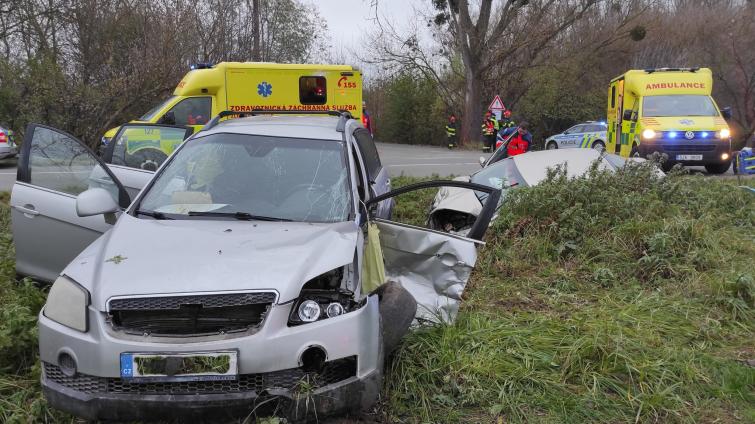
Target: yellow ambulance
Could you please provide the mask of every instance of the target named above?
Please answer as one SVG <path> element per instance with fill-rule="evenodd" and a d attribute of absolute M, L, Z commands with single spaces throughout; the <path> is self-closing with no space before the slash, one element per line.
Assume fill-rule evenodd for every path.
<path fill-rule="evenodd" d="M 193 127 L 197 131 L 219 112 L 228 110 L 246 112 L 258 109 L 295 111 L 328 110 L 349 111 L 357 120 L 362 118 L 362 73 L 348 65 L 289 64 L 250 62 L 223 62 L 216 64 L 193 64 L 190 70 L 178 84 L 171 97 L 162 102 L 133 123 L 147 123 Z M 177 144 L 161 143 L 159 149 L 149 143 L 142 143 L 144 149 L 153 149 L 157 160 L 170 154 Z M 113 128 L 104 135 L 102 144 L 107 144 L 116 134 L 119 128 Z"/>
<path fill-rule="evenodd" d="M 721 174 L 727 171 L 731 162 L 731 134 L 726 119 L 731 117 L 729 109 L 720 110 L 711 96 L 712 84 L 712 74 L 709 68 L 661 68 L 659 69 L 631 70 L 611 81 L 608 90 L 607 122 L 608 126 L 606 150 L 627 157 L 646 157 L 655 151 L 668 156 L 663 168 L 668 169 L 677 163 L 693 166 L 704 166 L 709 173 Z"/>

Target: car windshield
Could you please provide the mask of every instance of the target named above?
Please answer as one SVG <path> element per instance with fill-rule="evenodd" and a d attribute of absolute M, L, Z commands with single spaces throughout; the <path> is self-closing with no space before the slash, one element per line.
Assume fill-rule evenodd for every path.
<path fill-rule="evenodd" d="M 190 216 L 200 218 L 253 219 L 258 218 L 314 222 L 336 222 L 348 220 L 353 209 L 349 176 L 344 143 L 339 141 L 290 138 L 250 135 L 217 133 L 188 140 L 164 168 L 143 198 L 138 209 L 143 215 L 158 217 L 186 218 Z"/>
<path fill-rule="evenodd" d="M 501 199 L 505 196 L 507 189 L 514 187 L 522 187 L 527 185 L 517 168 L 512 158 L 506 158 L 479 171 L 471 177 L 470 182 L 487 186 L 494 188 L 498 188 L 502 190 Z M 487 197 L 487 193 L 479 192 L 474 192 L 478 198 L 482 203 Z"/>
<path fill-rule="evenodd" d="M 150 110 L 145 114 L 138 119 L 144 121 L 151 121 L 159 111 L 163 109 L 166 105 L 173 101 L 177 96 L 171 96 Z"/>
<path fill-rule="evenodd" d="M 719 116 L 718 112 L 713 102 L 709 96 L 705 95 L 665 95 L 661 96 L 648 96 L 644 98 L 643 105 L 643 117 L 649 117 L 695 116 Z"/>

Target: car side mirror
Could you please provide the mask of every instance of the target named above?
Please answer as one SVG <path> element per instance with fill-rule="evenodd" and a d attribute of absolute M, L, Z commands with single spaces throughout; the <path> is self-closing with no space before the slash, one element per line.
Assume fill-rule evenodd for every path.
<path fill-rule="evenodd" d="M 176 121 L 174 112 L 172 111 L 168 111 L 170 112 L 167 112 L 162 116 L 158 122 L 158 124 L 175 125 L 176 125 Z"/>
<path fill-rule="evenodd" d="M 110 224 L 115 223 L 115 213 L 119 211 L 119 206 L 116 202 L 106 190 L 102 188 L 91 188 L 79 194 L 76 199 L 76 211 L 78 216 L 85 217 L 99 215 L 105 215 L 105 221 Z"/>
<path fill-rule="evenodd" d="M 721 111 L 722 117 L 726 120 L 730 120 L 732 117 L 732 108 L 729 106 L 722 108 Z"/>
<path fill-rule="evenodd" d="M 484 156 L 480 156 L 479 159 L 479 163 L 481 167 L 485 167 L 484 166 L 486 159 Z"/>

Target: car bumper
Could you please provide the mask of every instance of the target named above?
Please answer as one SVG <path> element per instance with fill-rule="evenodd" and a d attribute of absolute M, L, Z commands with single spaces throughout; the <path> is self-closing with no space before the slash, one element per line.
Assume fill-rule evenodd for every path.
<path fill-rule="evenodd" d="M 295 327 L 286 326 L 292 303 L 274 306 L 257 333 L 240 337 L 192 338 L 175 338 L 169 341 L 154 342 L 147 336 L 132 336 L 128 339 L 115 337 L 110 330 L 103 314 L 90 311 L 89 333 L 81 333 L 58 324 L 39 314 L 40 359 L 43 363 L 42 388 L 51 406 L 91 420 L 149 420 L 165 418 L 165 412 L 171 417 L 204 415 L 237 417 L 247 415 L 258 405 L 280 405 L 276 413 L 298 420 L 304 412 L 316 413 L 321 416 L 365 408 L 375 401 L 382 379 L 382 355 L 377 297 L 370 297 L 362 308 L 345 315 Z M 238 378 L 229 382 L 199 382 L 137 383 L 120 377 L 120 352 L 211 352 L 231 349 L 238 351 Z M 312 346 L 319 346 L 327 352 L 326 365 L 320 373 L 306 373 L 299 367 L 302 351 Z M 72 377 L 65 376 L 57 365 L 60 353 L 67 353 L 77 361 L 77 373 Z M 308 387 L 307 393 L 302 395 L 302 386 Z"/>
<path fill-rule="evenodd" d="M 697 141 L 670 143 L 658 143 L 642 142 L 639 146 L 639 152 L 642 157 L 647 157 L 656 152 L 667 155 L 669 163 L 680 163 L 684 165 L 698 166 L 712 164 L 723 164 L 731 161 L 731 145 L 729 141 L 712 140 L 707 142 Z M 699 159 L 688 159 L 679 157 L 683 155 L 692 155 L 699 156 Z"/>
<path fill-rule="evenodd" d="M 314 416 L 326 416 L 369 408 L 376 400 L 382 384 L 382 370 L 376 369 L 361 377 L 354 376 L 306 392 L 299 387 L 271 387 L 266 389 L 227 393 L 189 394 L 163 394 L 155 395 L 135 393 L 129 394 L 96 392 L 87 394 L 87 385 L 93 387 L 109 385 L 104 380 L 81 375 L 76 379 L 60 379 L 52 376 L 47 369 L 50 365 L 46 363 L 42 378 L 42 389 L 48 403 L 55 408 L 89 420 L 148 421 L 182 418 L 225 418 L 229 419 L 248 416 L 253 411 L 260 415 L 281 415 L 293 422 L 310 419 Z"/>
<path fill-rule="evenodd" d="M 16 147 L 7 146 L 7 145 L 5 146 L 0 146 L 0 160 L 5 159 L 13 158 L 17 156 L 18 151 Z"/>

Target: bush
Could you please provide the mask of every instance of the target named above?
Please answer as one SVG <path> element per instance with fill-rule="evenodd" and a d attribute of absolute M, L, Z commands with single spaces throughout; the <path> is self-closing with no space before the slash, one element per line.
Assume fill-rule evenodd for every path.
<path fill-rule="evenodd" d="M 632 165 L 614 174 L 594 169 L 584 177 L 569 179 L 563 170 L 554 170 L 540 186 L 510 192 L 481 252 L 456 323 L 425 328 L 409 336 L 392 363 L 387 386 L 390 421 L 413 422 L 741 422 L 755 419 L 755 369 L 740 361 L 755 358 L 752 348 L 755 319 L 752 259 L 755 255 L 755 196 L 721 180 L 675 174 L 660 179 L 650 165 Z"/>

